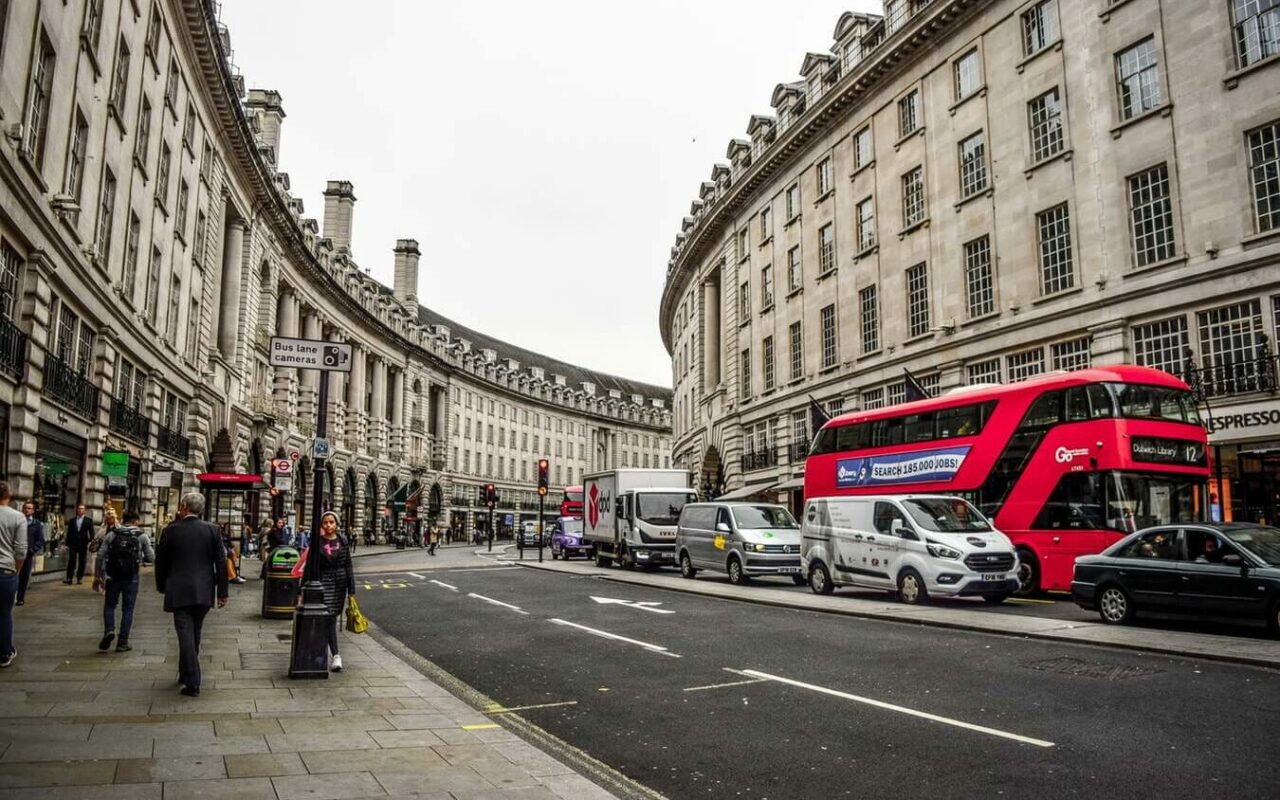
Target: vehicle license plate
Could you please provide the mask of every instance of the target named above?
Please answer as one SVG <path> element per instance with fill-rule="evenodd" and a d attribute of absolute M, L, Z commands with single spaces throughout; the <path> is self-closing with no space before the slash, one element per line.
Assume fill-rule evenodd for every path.
<path fill-rule="evenodd" d="M 780 567 L 776 569 L 778 573 L 781 574 L 800 573 L 800 567 Z"/>
<path fill-rule="evenodd" d="M 1001 581 L 1005 580 L 1005 575 L 1002 573 L 982 573 L 982 581 Z"/>

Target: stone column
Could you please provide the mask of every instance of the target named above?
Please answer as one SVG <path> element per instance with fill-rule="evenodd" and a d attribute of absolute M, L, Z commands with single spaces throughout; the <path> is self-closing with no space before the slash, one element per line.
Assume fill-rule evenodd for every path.
<path fill-rule="evenodd" d="M 959 361 L 952 361 L 941 364 L 940 369 L 940 375 L 937 396 L 941 396 L 950 390 L 965 385 L 965 373 L 964 364 Z"/>
<path fill-rule="evenodd" d="M 43 401 L 42 393 L 46 355 L 51 345 L 52 320 L 50 314 L 52 294 L 50 278 L 57 265 L 42 251 L 33 251 L 29 257 L 17 318 L 20 326 L 28 336 L 26 380 L 15 389 L 10 410 L 10 438 L 8 451 L 5 455 L 10 488 L 15 499 L 29 499 L 34 491 L 39 416 Z"/>
<path fill-rule="evenodd" d="M 97 332 L 97 345 L 90 376 L 95 386 L 100 388 L 98 414 L 90 427 L 86 450 L 86 469 L 83 477 L 81 499 L 89 509 L 102 509 L 106 494 L 106 479 L 101 473 L 102 459 L 105 448 L 105 435 L 110 426 L 111 409 L 114 403 L 115 365 L 117 357 L 118 335 L 115 329 L 109 325 L 104 325 Z M 140 492 L 145 488 L 139 485 Z"/>
<path fill-rule="evenodd" d="M 1128 351 L 1127 339 L 1129 324 L 1127 318 L 1118 318 L 1088 328 L 1091 335 L 1090 358 L 1091 364 L 1097 366 L 1132 363 Z"/>
<path fill-rule="evenodd" d="M 274 398 L 278 413 L 288 418 L 293 415 L 292 401 L 297 375 L 297 369 L 276 366 L 274 370 Z M 297 336 L 298 324 L 293 290 L 287 286 L 280 286 L 275 329 L 278 336 L 293 338 Z"/>
<path fill-rule="evenodd" d="M 359 451 L 366 450 L 366 432 L 365 428 L 366 418 L 365 400 L 366 388 L 365 378 L 367 355 L 363 349 L 358 346 L 353 346 L 353 364 L 348 383 L 349 394 L 347 402 L 346 436 L 352 448 Z"/>
<path fill-rule="evenodd" d="M 326 374 L 329 381 L 328 396 L 328 427 L 331 440 L 343 439 L 345 435 L 345 402 L 344 383 L 347 374 L 339 371 L 334 371 Z M 344 340 L 337 332 L 332 330 L 325 336 L 326 340 L 335 343 L 340 343 Z"/>
<path fill-rule="evenodd" d="M 406 445 L 407 439 L 404 420 L 405 394 L 405 371 L 400 368 L 393 368 L 391 376 L 391 407 L 390 411 L 391 433 L 391 441 L 390 446 L 392 451 L 400 453 L 400 459 L 403 460 L 406 455 Z"/>
<path fill-rule="evenodd" d="M 219 351 L 228 362 L 234 363 L 239 324 L 239 306 L 241 299 L 242 267 L 245 226 L 244 221 L 237 217 L 230 217 L 227 222 L 223 257 L 218 338 Z"/>
<path fill-rule="evenodd" d="M 300 387 L 298 405 L 298 419 L 314 427 L 316 421 L 317 405 L 317 398 L 320 374 L 317 370 L 299 370 Z M 312 340 L 321 339 L 321 325 L 319 315 L 313 310 L 307 310 L 302 317 L 302 338 Z"/>
<path fill-rule="evenodd" d="M 387 446 L 386 435 L 387 422 L 386 415 L 386 374 L 387 366 L 385 362 L 379 358 L 375 357 L 372 367 L 372 391 L 371 406 L 369 410 L 369 448 L 373 453 L 384 454 Z"/>

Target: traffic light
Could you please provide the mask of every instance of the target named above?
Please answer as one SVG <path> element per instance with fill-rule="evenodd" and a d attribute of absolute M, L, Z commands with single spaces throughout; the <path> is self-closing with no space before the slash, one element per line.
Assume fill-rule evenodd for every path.
<path fill-rule="evenodd" d="M 537 491 L 540 496 L 545 496 L 548 494 L 549 478 L 549 460 L 544 458 L 538 460 L 538 487 Z"/>
<path fill-rule="evenodd" d="M 485 498 L 487 503 L 491 506 L 496 505 L 498 500 L 498 494 L 494 484 L 486 484 L 485 489 Z"/>

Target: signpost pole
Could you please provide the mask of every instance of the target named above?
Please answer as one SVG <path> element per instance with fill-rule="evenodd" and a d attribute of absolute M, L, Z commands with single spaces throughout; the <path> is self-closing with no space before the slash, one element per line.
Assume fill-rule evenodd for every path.
<path fill-rule="evenodd" d="M 543 549 L 544 527 L 543 519 L 545 496 L 540 493 L 539 496 L 538 521 L 538 559 L 539 563 L 543 563 Z"/>
<path fill-rule="evenodd" d="M 494 511 L 492 502 L 488 503 L 489 510 L 488 517 L 488 529 L 487 533 L 488 551 L 491 552 L 493 548 L 494 531 L 493 524 L 493 515 Z"/>
<path fill-rule="evenodd" d="M 302 600 L 295 613 L 290 672 L 290 678 L 328 679 L 326 627 L 329 623 L 323 595 L 323 587 L 319 579 L 319 541 L 322 512 L 321 506 L 326 460 L 316 457 L 313 461 L 314 482 L 313 486 L 311 532 L 307 563 L 304 568 L 304 581 L 301 594 Z M 319 390 L 316 429 L 317 438 L 325 437 L 329 381 L 328 375 L 322 370 Z"/>

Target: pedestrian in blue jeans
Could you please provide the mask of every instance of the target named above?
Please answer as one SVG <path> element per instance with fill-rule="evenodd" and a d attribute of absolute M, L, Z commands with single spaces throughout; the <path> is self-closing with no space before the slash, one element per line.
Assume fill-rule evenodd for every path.
<path fill-rule="evenodd" d="M 118 603 L 123 599 L 123 607 L 117 653 L 132 650 L 128 642 L 139 585 L 140 566 L 155 561 L 155 554 L 149 537 L 137 527 L 140 519 L 136 512 L 126 512 L 122 524 L 106 534 L 97 553 L 93 589 L 98 592 L 105 585 L 104 634 L 99 643 L 99 652 L 107 652 L 115 638 L 115 614 Z"/>
<path fill-rule="evenodd" d="M 19 573 L 22 569 L 27 553 L 27 518 L 11 506 L 11 493 L 7 483 L 0 481 L 0 668 L 10 667 L 18 653 L 14 641 L 13 610 L 18 589 Z"/>

